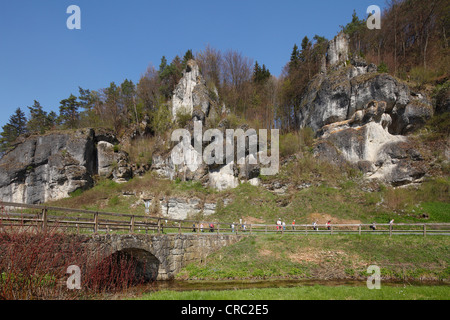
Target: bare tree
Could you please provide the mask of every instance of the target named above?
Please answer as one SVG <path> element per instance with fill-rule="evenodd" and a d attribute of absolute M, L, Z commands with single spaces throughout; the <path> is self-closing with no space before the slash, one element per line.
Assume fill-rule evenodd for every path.
<path fill-rule="evenodd" d="M 221 78 L 223 66 L 223 59 L 221 51 L 213 48 L 208 44 L 204 50 L 197 53 L 196 55 L 196 59 L 202 71 L 202 73 L 206 81 L 214 84 L 216 88 L 220 89 L 221 85 Z"/>
<path fill-rule="evenodd" d="M 241 53 L 230 49 L 224 55 L 223 82 L 223 86 L 227 88 L 227 94 L 228 100 L 234 110 L 234 114 L 238 111 L 245 113 L 251 93 L 250 91 L 253 65 L 253 60 L 245 56 Z"/>

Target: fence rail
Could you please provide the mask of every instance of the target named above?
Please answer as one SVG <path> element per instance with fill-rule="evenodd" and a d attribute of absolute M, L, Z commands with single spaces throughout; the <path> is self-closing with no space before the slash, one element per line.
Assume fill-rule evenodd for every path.
<path fill-rule="evenodd" d="M 6 227 L 19 227 L 30 226 L 45 231 L 51 227 L 78 233 L 104 233 L 117 232 L 140 233 L 191 233 L 213 233 L 217 234 L 226 233 L 242 233 L 255 235 L 275 233 L 284 234 L 302 234 L 306 235 L 315 234 L 387 234 L 391 236 L 397 234 L 422 235 L 450 235 L 450 223 L 419 223 L 367 224 L 333 224 L 329 226 L 322 224 L 307 224 L 289 225 L 285 227 L 274 224 L 254 224 L 212 221 L 204 220 L 184 220 L 150 216 L 96 211 L 37 205 L 24 204 L 8 202 L 0 202 L 0 229 Z"/>

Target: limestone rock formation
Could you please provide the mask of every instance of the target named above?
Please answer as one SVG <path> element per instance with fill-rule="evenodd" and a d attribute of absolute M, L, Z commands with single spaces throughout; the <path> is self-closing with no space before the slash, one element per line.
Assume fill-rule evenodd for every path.
<path fill-rule="evenodd" d="M 186 113 L 190 115 L 193 115 L 194 110 L 197 109 L 203 113 L 205 118 L 209 115 L 212 105 L 216 103 L 214 99 L 211 95 L 206 84 L 206 82 L 200 72 L 199 66 L 195 60 L 189 60 L 185 69 L 182 77 L 174 91 L 172 99 L 172 113 L 173 119 L 176 119 L 177 113 Z M 217 90 L 214 89 L 215 94 L 217 98 Z"/>
<path fill-rule="evenodd" d="M 33 204 L 68 197 L 70 193 L 78 189 L 84 189 L 93 186 L 92 175 L 96 169 L 95 164 L 95 154 L 94 131 L 88 129 L 69 133 L 54 133 L 41 136 L 32 136 L 18 143 L 14 149 L 3 156 L 0 162 L 0 200 L 5 201 Z"/>
<path fill-rule="evenodd" d="M 376 66 L 367 63 L 357 55 L 348 58 L 348 42 L 342 33 L 329 43 L 327 55 L 327 70 L 315 76 L 309 84 L 302 99 L 298 120 L 301 127 L 311 127 L 319 139 L 315 149 L 316 156 L 340 164 L 348 162 L 357 166 L 370 178 L 378 178 L 394 185 L 400 185 L 420 180 L 426 173 L 420 164 L 421 156 L 410 144 L 407 135 L 421 127 L 433 114 L 433 109 L 429 100 L 421 93 L 413 93 L 405 83 L 387 74 L 378 74 Z"/>
<path fill-rule="evenodd" d="M 110 178 L 117 182 L 125 182 L 129 180 L 132 176 L 132 171 L 129 163 L 127 154 L 123 151 L 118 150 L 114 145 L 108 142 L 104 141 L 100 141 L 97 145 L 98 175 L 101 177 Z"/>
<path fill-rule="evenodd" d="M 65 131 L 53 132 L 39 136 L 20 137 L 13 148 L 0 159 L 0 201 L 37 204 L 69 197 L 71 193 L 79 189 L 87 189 L 93 186 L 93 177 L 97 175 L 119 182 L 127 181 L 134 175 L 126 153 L 117 149 L 118 140 L 110 131 L 99 128 L 96 132 L 92 129 L 82 129 L 75 131 Z"/>
<path fill-rule="evenodd" d="M 335 38 L 328 43 L 327 56 L 326 55 L 328 65 L 331 66 L 344 62 L 348 60 L 349 50 L 349 38 L 344 32 L 340 32 Z"/>
<path fill-rule="evenodd" d="M 161 176 L 172 180 L 177 179 L 185 181 L 200 181 L 204 186 L 208 186 L 218 190 L 223 190 L 237 187 L 242 181 L 250 181 L 254 184 L 258 184 L 259 165 L 250 163 L 250 159 L 255 159 L 257 154 L 251 154 L 249 141 L 256 141 L 246 137 L 246 149 L 244 155 L 237 155 L 233 146 L 233 162 L 228 160 L 225 130 L 229 128 L 229 124 L 224 118 L 214 129 L 220 130 L 223 141 L 223 156 L 221 165 L 214 161 L 208 161 L 219 156 L 214 153 L 208 153 L 205 148 L 213 141 L 207 142 L 203 141 L 203 134 L 208 128 L 209 123 L 216 123 L 214 118 L 221 114 L 227 114 L 226 106 L 219 107 L 217 90 L 209 90 L 200 72 L 198 65 L 194 60 L 189 60 L 182 78 L 175 89 L 172 101 L 172 113 L 175 121 L 177 112 L 187 112 L 191 117 L 184 129 L 188 130 L 191 136 L 191 141 L 183 140 L 183 144 L 176 144 L 169 153 L 154 154 L 152 161 L 152 170 L 157 172 Z M 195 135 L 195 126 L 200 124 L 203 130 L 200 136 Z M 238 136 L 245 133 L 250 134 L 244 125 L 237 134 Z M 239 157 L 245 160 L 240 162 Z"/>

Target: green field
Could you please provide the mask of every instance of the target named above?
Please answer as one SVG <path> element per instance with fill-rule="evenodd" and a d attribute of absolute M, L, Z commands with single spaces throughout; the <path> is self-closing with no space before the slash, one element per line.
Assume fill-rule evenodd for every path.
<path fill-rule="evenodd" d="M 365 235 L 361 236 L 355 235 L 307 235 L 309 236 L 272 234 L 266 235 L 250 236 L 235 244 L 225 247 L 211 255 L 201 264 L 191 264 L 187 266 L 178 274 L 177 279 L 182 280 L 195 280 L 282 279 L 313 279 L 317 280 L 340 279 L 366 279 L 368 265 L 376 265 L 380 267 L 382 278 L 392 280 L 450 280 L 450 237 L 442 236 L 423 237 L 419 236 L 395 236 L 391 238 L 387 236 Z"/>
<path fill-rule="evenodd" d="M 146 293 L 133 299 L 148 300 L 446 300 L 450 299 L 450 286 L 383 286 L 379 289 L 370 290 L 364 286 L 350 287 L 352 286 L 326 286 L 317 285 L 313 286 L 306 286 L 291 288 L 278 288 L 256 289 L 209 291 L 186 291 L 180 292 L 176 291 L 164 290 L 152 293 Z"/>

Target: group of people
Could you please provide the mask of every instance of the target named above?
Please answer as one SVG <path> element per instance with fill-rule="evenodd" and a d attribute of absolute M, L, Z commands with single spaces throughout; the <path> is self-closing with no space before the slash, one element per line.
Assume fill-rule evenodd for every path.
<path fill-rule="evenodd" d="M 286 231 L 286 223 L 279 218 L 276 222 L 276 230 L 279 231 Z M 313 230 L 317 231 L 319 230 L 317 222 L 319 221 L 315 220 L 312 224 Z M 245 232 L 246 230 L 246 222 L 242 223 L 242 221 L 240 221 L 241 226 L 241 230 Z M 230 228 L 233 233 L 236 231 L 236 227 L 234 221 L 230 226 Z M 331 220 L 327 220 L 326 226 L 327 230 L 331 230 Z M 210 232 L 214 232 L 214 224 L 210 222 L 209 226 L 209 230 Z M 376 224 L 374 221 L 370 227 L 374 232 L 376 229 Z M 202 222 L 199 226 L 199 228 L 200 232 L 204 232 L 204 226 Z M 295 218 L 292 223 L 292 230 L 295 230 L 296 220 L 295 222 Z M 197 230 L 196 224 L 194 222 L 193 227 L 193 231 L 191 232 L 196 232 Z M 394 219 L 392 219 L 389 223 L 392 227 L 394 220 Z"/>
<path fill-rule="evenodd" d="M 247 222 L 242 222 L 242 219 L 240 219 L 240 224 L 238 225 L 236 226 L 234 222 L 230 225 L 230 228 L 233 233 L 236 231 L 237 231 L 237 227 L 240 225 L 241 225 L 241 231 L 245 232 L 247 229 Z"/>
<path fill-rule="evenodd" d="M 209 230 L 210 232 L 214 232 L 214 225 L 215 224 L 211 223 L 209 225 Z M 199 228 L 200 232 L 204 232 L 204 227 L 203 223 L 200 223 Z M 195 223 L 193 224 L 193 228 L 192 232 L 197 232 L 197 228 Z"/>

